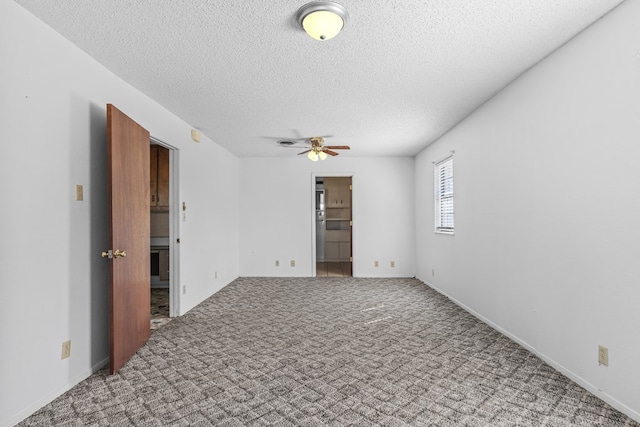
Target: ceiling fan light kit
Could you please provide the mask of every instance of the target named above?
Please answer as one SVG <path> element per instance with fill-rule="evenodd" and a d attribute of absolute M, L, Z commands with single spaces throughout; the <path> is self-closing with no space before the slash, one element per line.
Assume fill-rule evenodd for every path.
<path fill-rule="evenodd" d="M 307 156 L 310 160 L 315 162 L 319 160 L 324 160 L 327 158 L 327 154 L 323 151 L 319 151 L 314 149 L 314 150 L 309 151 L 308 155 Z"/>
<path fill-rule="evenodd" d="M 315 162 L 319 160 L 325 160 L 328 155 L 335 156 L 340 154 L 332 150 L 348 150 L 351 148 L 345 145 L 343 146 L 324 146 L 324 137 L 313 137 L 308 139 L 311 146 L 306 150 L 302 152 L 298 153 L 298 155 L 307 154 L 308 159 Z"/>
<path fill-rule="evenodd" d="M 316 40 L 325 41 L 335 37 L 342 29 L 346 23 L 348 14 L 345 8 L 341 5 L 334 2 L 326 1 L 314 1 L 304 5 L 297 10 L 296 17 L 298 22 L 307 34 Z"/>

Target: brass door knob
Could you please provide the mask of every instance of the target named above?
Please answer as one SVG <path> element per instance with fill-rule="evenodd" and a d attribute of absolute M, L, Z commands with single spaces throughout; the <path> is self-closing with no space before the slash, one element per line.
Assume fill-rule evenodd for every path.
<path fill-rule="evenodd" d="M 107 250 L 109 251 L 103 251 L 102 253 L 102 257 L 105 258 L 109 258 L 109 259 L 113 258 L 113 254 L 112 250 Z"/>
<path fill-rule="evenodd" d="M 122 257 L 126 257 L 126 251 L 121 251 L 118 249 L 116 249 L 113 253 L 113 254 L 115 258 Z"/>

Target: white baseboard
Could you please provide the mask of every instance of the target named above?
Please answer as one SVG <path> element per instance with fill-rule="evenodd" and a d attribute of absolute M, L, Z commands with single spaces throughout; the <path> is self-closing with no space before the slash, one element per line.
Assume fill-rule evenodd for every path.
<path fill-rule="evenodd" d="M 640 413 L 632 409 L 599 389 L 599 388 L 552 359 L 538 351 L 538 350 L 493 322 L 478 313 L 469 307 L 457 300 L 427 281 L 416 278 L 457 305 L 481 321 L 528 350 L 537 356 L 549 365 L 585 389 L 611 406 L 638 422 L 640 422 Z"/>
<path fill-rule="evenodd" d="M 109 363 L 109 356 L 95 364 L 90 368 L 80 373 L 73 378 L 68 383 L 35 402 L 7 420 L 0 423 L 0 427 L 11 427 L 22 421 L 69 390 L 82 381 L 101 369 Z"/>

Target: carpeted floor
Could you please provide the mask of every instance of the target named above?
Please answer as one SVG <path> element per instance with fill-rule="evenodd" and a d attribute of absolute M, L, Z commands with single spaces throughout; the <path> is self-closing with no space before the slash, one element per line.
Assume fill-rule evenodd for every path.
<path fill-rule="evenodd" d="M 153 333 L 149 341 L 115 377 L 103 371 L 98 372 L 23 422 L 24 426 L 70 425 L 139 426 L 325 426 L 640 426 L 560 374 L 526 350 L 480 322 L 416 279 L 295 278 L 240 278 L 180 318 Z"/>

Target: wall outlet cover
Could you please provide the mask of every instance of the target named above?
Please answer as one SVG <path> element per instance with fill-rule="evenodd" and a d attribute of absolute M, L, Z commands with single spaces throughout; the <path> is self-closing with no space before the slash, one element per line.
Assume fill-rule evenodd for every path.
<path fill-rule="evenodd" d="M 71 340 L 67 340 L 62 343 L 61 357 L 61 361 L 63 359 L 69 358 L 70 357 L 71 347 Z"/>
<path fill-rule="evenodd" d="M 608 366 L 608 348 L 601 345 L 599 345 L 598 348 L 598 361 L 600 365 Z"/>

